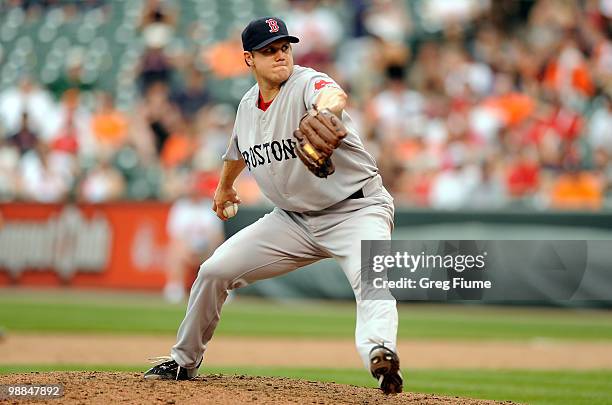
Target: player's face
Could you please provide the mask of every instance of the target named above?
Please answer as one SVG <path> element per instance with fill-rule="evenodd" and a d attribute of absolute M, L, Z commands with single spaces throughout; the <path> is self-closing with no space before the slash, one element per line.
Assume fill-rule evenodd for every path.
<path fill-rule="evenodd" d="M 287 80 L 293 71 L 293 62 L 292 47 L 288 40 L 282 39 L 272 43 L 264 48 L 252 52 L 252 61 L 254 70 L 257 77 L 260 77 L 270 82 L 280 84 Z"/>

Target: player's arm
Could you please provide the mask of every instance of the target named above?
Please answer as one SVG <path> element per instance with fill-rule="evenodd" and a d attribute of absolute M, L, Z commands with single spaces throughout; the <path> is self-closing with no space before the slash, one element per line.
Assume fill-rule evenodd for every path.
<path fill-rule="evenodd" d="M 342 114 L 347 102 L 347 94 L 337 86 L 330 86 L 322 89 L 316 94 L 314 104 L 317 109 L 311 109 L 301 118 L 298 128 L 293 134 L 297 141 L 296 153 L 307 168 L 316 176 L 320 178 L 325 178 L 334 173 L 335 169 L 334 165 L 330 158 L 333 152 L 340 144 L 342 140 L 348 133 L 342 122 Z M 315 88 L 320 83 L 326 83 L 322 80 L 315 83 Z"/>
<path fill-rule="evenodd" d="M 348 96 L 346 94 L 342 89 L 335 87 L 324 87 L 321 91 L 317 97 L 315 104 L 319 110 L 328 109 L 337 116 L 340 117 L 342 112 L 346 106 Z"/>
<path fill-rule="evenodd" d="M 220 219 L 224 220 L 228 219 L 223 214 L 224 205 L 228 202 L 233 202 L 238 204 L 242 203 L 233 185 L 238 176 L 246 166 L 245 160 L 241 159 L 236 160 L 225 160 L 222 169 L 219 183 L 215 192 L 212 208 Z"/>

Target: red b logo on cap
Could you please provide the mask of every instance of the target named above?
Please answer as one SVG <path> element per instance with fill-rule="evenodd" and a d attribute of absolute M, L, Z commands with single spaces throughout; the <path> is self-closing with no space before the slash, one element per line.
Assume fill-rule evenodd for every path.
<path fill-rule="evenodd" d="M 279 27 L 277 21 L 273 19 L 267 19 L 265 22 L 269 25 L 271 34 L 272 33 L 277 32 L 279 31 Z"/>

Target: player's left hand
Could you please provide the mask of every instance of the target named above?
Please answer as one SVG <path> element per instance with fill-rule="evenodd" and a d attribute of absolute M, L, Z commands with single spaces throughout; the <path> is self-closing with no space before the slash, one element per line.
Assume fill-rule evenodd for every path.
<path fill-rule="evenodd" d="M 324 178 L 334 173 L 335 168 L 331 160 L 331 156 L 333 152 L 340 144 L 343 138 L 349 133 L 339 118 L 327 109 L 318 110 L 316 104 L 312 109 L 308 111 L 300 121 L 299 128 L 294 131 L 294 136 L 298 142 L 296 152 L 302 161 L 310 171 L 318 177 Z"/>

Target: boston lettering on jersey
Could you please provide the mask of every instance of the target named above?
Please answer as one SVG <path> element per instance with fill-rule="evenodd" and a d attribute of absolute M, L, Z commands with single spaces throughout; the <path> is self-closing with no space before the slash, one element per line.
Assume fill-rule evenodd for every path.
<path fill-rule="evenodd" d="M 244 160 L 248 167 L 249 171 L 258 166 L 264 164 L 270 164 L 272 160 L 280 161 L 298 158 L 294 150 L 296 145 L 294 139 L 283 139 L 280 141 L 274 141 L 261 144 L 257 144 L 247 150 L 241 151 Z"/>

